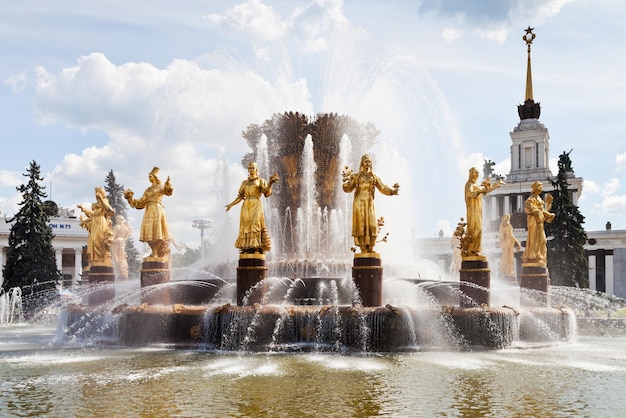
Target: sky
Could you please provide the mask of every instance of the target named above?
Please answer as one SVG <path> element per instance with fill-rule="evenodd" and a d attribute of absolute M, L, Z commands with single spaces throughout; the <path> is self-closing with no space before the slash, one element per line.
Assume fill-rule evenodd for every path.
<path fill-rule="evenodd" d="M 387 184 L 400 183 L 400 196 L 378 198 L 376 208 L 390 230 L 414 237 L 433 237 L 442 229 L 449 236 L 465 210 L 462 191 L 470 166 L 481 167 L 485 158 L 496 161 L 495 172 L 506 176 L 510 168 L 510 133 L 519 122 L 516 106 L 524 101 L 527 53 L 522 37 L 528 25 L 534 28 L 532 63 L 534 99 L 542 104 L 541 121 L 549 131 L 551 167 L 554 175 L 559 154 L 569 150 L 575 175 L 585 178 L 579 205 L 587 230 L 603 230 L 608 220 L 615 229 L 626 229 L 626 41 L 626 3 L 619 0 L 427 0 L 379 2 L 374 0 L 194 1 L 137 0 L 132 2 L 106 1 L 1 1 L 0 36 L 0 212 L 10 216 L 17 212 L 21 198 L 17 190 L 31 161 L 40 164 L 48 196 L 65 209 L 95 201 L 94 192 L 112 169 L 119 184 L 140 194 L 148 185 L 148 172 L 158 165 L 162 179 L 171 178 L 175 194 L 164 199 L 168 222 L 178 246 L 199 247 L 200 233 L 191 226 L 194 219 L 211 219 L 214 225 L 207 233 L 215 243 L 224 241 L 224 254 L 234 253 L 238 209 L 225 213 L 224 206 L 235 198 L 238 186 L 247 174 L 240 161 L 249 150 L 241 134 L 250 124 L 260 124 L 277 112 L 296 111 L 309 115 L 334 112 L 376 125 L 381 132 L 372 153 L 375 171 Z M 130 225 L 138 232 L 142 213 L 129 208 Z"/>

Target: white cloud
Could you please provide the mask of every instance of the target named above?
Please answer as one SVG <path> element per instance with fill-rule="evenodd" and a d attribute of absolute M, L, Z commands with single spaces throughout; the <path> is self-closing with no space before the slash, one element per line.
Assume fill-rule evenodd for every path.
<path fill-rule="evenodd" d="M 493 1 L 471 2 L 449 2 L 427 1 L 421 2 L 420 7 L 427 11 L 434 11 L 445 16 L 453 17 L 455 21 L 473 28 L 472 32 L 479 37 L 503 44 L 511 33 L 512 28 L 524 27 L 530 22 L 536 26 L 540 26 L 548 20 L 558 15 L 565 6 L 576 0 L 514 0 L 505 2 L 498 0 Z M 450 31 L 447 35 L 456 36 L 455 31 Z M 450 39 L 444 35 L 446 41 Z"/>
<path fill-rule="evenodd" d="M 626 168 L 626 152 L 619 154 L 617 154 L 615 158 L 615 162 L 617 170 L 625 170 Z"/>
<path fill-rule="evenodd" d="M 270 41 L 274 41 L 283 37 L 288 29 L 289 23 L 273 11 L 272 7 L 264 4 L 258 0 L 250 0 L 244 3 L 241 3 L 228 10 L 223 15 L 215 14 L 210 14 L 206 16 L 210 21 L 224 25 L 250 34 L 255 37 Z"/>
<path fill-rule="evenodd" d="M 320 52 L 326 50 L 330 44 L 330 39 L 333 35 L 335 31 L 350 27 L 349 23 L 344 14 L 342 8 L 343 0 L 316 0 L 305 7 L 295 11 L 291 17 L 291 25 L 304 49 L 310 52 Z"/>
<path fill-rule="evenodd" d="M 453 28 L 447 27 L 448 28 L 444 28 L 441 34 L 443 39 L 449 42 L 453 42 L 461 36 L 461 31 L 458 30 Z"/>
<path fill-rule="evenodd" d="M 280 80 L 274 84 L 249 71 L 229 72 L 202 68 L 193 61 L 176 60 L 164 70 L 160 70 L 149 64 L 128 63 L 118 66 L 112 63 L 102 54 L 95 53 L 81 58 L 76 66 L 64 69 L 58 75 L 39 68 L 35 96 L 35 109 L 40 121 L 48 123 L 61 122 L 77 127 L 102 129 L 110 134 L 124 132 L 130 135 L 150 140 L 152 145 L 184 139 L 189 141 L 218 146 L 226 145 L 231 148 L 244 150 L 244 142 L 233 143 L 232 138 L 240 136 L 240 131 L 250 123 L 259 122 L 273 113 L 295 108 L 311 113 L 306 82 L 302 81 L 288 82 Z"/>
<path fill-rule="evenodd" d="M 465 174 L 468 174 L 469 170 L 473 167 L 478 169 L 482 174 L 482 168 L 485 161 L 484 155 L 480 153 L 471 153 L 465 157 L 461 164 L 462 169 Z M 464 182 L 468 179 L 466 178 L 468 177 L 464 178 Z"/>
<path fill-rule="evenodd" d="M 258 42 L 274 42 L 288 38 L 292 38 L 297 46 L 305 51 L 317 53 L 328 50 L 330 43 L 330 39 L 336 31 L 350 26 L 342 10 L 343 0 L 316 0 L 303 7 L 297 9 L 289 16 L 282 16 L 274 11 L 272 7 L 265 4 L 259 0 L 251 0 L 239 4 L 221 14 L 213 13 L 206 16 L 209 21 L 226 26 L 231 29 L 252 35 L 255 43 L 257 42 L 255 56 L 262 58 L 267 57 L 267 50 L 259 46 Z"/>
<path fill-rule="evenodd" d="M 16 187 L 23 183 L 24 179 L 23 177 L 17 175 L 17 173 L 5 170 L 0 170 L 0 186 L 5 186 Z"/>
<path fill-rule="evenodd" d="M 22 72 L 10 75 L 10 76 L 2 80 L 3 84 L 10 86 L 13 92 L 17 93 L 21 92 L 27 88 L 29 84 L 29 79 L 27 70 Z"/>
<path fill-rule="evenodd" d="M 597 194 L 601 193 L 601 188 L 597 183 L 593 181 L 588 179 L 584 179 L 583 188 L 583 194 L 581 198 L 587 194 Z"/>
<path fill-rule="evenodd" d="M 601 192 L 604 197 L 609 197 L 613 195 L 620 187 L 620 182 L 618 178 L 611 178 L 610 180 L 603 185 L 602 192 Z"/>
<path fill-rule="evenodd" d="M 626 214 L 626 195 L 621 195 L 617 196 L 608 196 L 601 202 L 600 206 L 604 212 L 609 213 Z"/>

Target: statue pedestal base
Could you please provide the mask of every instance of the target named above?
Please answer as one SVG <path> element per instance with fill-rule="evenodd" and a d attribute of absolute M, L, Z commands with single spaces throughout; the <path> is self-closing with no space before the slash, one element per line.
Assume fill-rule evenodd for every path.
<path fill-rule="evenodd" d="M 460 306 L 465 307 L 479 306 L 483 305 L 490 306 L 490 271 L 487 259 L 484 257 L 476 257 L 473 259 L 463 259 L 460 271 L 460 290 L 465 296 L 461 295 Z"/>
<path fill-rule="evenodd" d="M 547 266 L 541 265 L 523 264 L 520 279 L 520 287 L 523 297 L 521 301 L 521 306 L 534 307 L 549 307 L 550 303 L 549 284 L 550 286 L 549 272 Z"/>
<path fill-rule="evenodd" d="M 149 261 L 143 260 L 140 276 L 141 288 L 168 283 L 170 280 L 170 276 L 169 263 L 166 261 Z M 170 304 L 170 290 L 167 286 L 149 291 L 143 291 L 141 297 L 142 303 L 167 305 Z"/>
<path fill-rule="evenodd" d="M 90 284 L 98 284 L 103 285 L 101 289 L 98 289 L 87 295 L 87 304 L 91 306 L 106 303 L 114 299 L 115 295 L 115 289 L 113 285 L 115 277 L 113 266 L 109 265 L 103 265 L 93 264 L 89 266 L 88 280 Z"/>
<path fill-rule="evenodd" d="M 265 258 L 264 254 L 240 254 L 239 262 L 237 270 L 237 294 L 236 298 L 238 306 L 249 305 L 256 303 L 262 303 L 264 297 L 268 292 L 267 284 L 264 280 L 267 274 L 267 269 L 265 265 Z"/>
<path fill-rule="evenodd" d="M 373 252 L 371 253 L 361 253 L 355 254 L 352 272 L 352 276 L 359 293 L 363 307 L 383 306 L 383 301 L 382 280 L 383 276 L 382 261 L 378 253 Z"/>

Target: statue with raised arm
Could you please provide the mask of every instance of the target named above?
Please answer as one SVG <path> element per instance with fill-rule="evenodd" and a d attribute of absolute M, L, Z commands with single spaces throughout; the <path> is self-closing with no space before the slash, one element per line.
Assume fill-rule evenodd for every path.
<path fill-rule="evenodd" d="M 270 176 L 269 182 L 263 179 L 258 177 L 258 168 L 256 163 L 250 162 L 247 167 L 248 171 L 248 178 L 242 182 L 236 198 L 225 207 L 227 212 L 235 205 L 243 201 L 240 216 L 240 224 L 238 236 L 235 243 L 235 247 L 239 249 L 241 253 L 258 253 L 263 254 L 271 249 L 271 240 L 266 227 L 263 206 L 261 200 L 261 196 L 268 197 L 272 195 L 272 185 L 278 181 L 278 175 L 275 173 Z"/>
<path fill-rule="evenodd" d="M 513 228 L 510 222 L 510 214 L 503 214 L 499 230 L 499 239 L 501 250 L 501 256 L 499 268 L 500 275 L 503 277 L 515 277 L 515 250 L 521 250 L 521 245 L 520 243 L 513 234 Z"/>
<path fill-rule="evenodd" d="M 123 216 L 119 215 L 116 218 L 116 222 L 113 228 L 113 244 L 111 249 L 113 265 L 118 276 L 124 279 L 128 279 L 129 275 L 128 267 L 128 263 L 126 251 L 126 242 L 130 237 L 132 232 L 128 224 Z"/>
<path fill-rule="evenodd" d="M 95 187 L 95 193 L 96 200 L 89 209 L 81 204 L 77 205 L 86 216 L 81 215 L 80 222 L 81 227 L 88 230 L 87 256 L 90 264 L 95 263 L 110 265 L 111 261 L 111 247 L 113 240 L 112 226 L 111 217 L 115 215 L 115 210 L 111 207 L 103 187 Z"/>
<path fill-rule="evenodd" d="M 347 193 L 354 192 L 352 220 L 352 234 L 355 245 L 359 247 L 362 253 L 371 253 L 376 243 L 379 227 L 379 221 L 376 217 L 374 202 L 375 190 L 378 189 L 383 195 L 398 195 L 400 185 L 396 183 L 391 187 L 385 185 L 377 175 L 372 172 L 372 160 L 370 156 L 366 154 L 361 157 L 359 171 L 354 173 L 346 167 L 342 173 L 343 181 L 342 189 Z"/>
<path fill-rule="evenodd" d="M 547 241 L 544 226 L 544 222 L 552 223 L 556 215 L 550 211 L 553 200 L 553 196 L 548 194 L 545 201 L 540 197 L 543 190 L 541 182 L 537 181 L 531 187 L 531 194 L 525 202 L 525 211 L 527 215 L 527 224 L 528 234 L 526 246 L 522 259 L 524 264 L 533 264 L 546 267 L 547 261 Z"/>
<path fill-rule="evenodd" d="M 464 257 L 481 257 L 482 245 L 482 197 L 486 194 L 501 186 L 504 182 L 500 180 L 492 184 L 487 177 L 482 183 L 478 183 L 479 173 L 477 169 L 473 167 L 469 171 L 469 177 L 465 186 L 466 220 L 465 239 L 464 237 L 462 251 Z"/>
<path fill-rule="evenodd" d="M 162 200 L 163 196 L 171 196 L 173 192 L 173 188 L 169 176 L 163 184 L 158 177 L 159 167 L 154 167 L 147 176 L 151 184 L 144 192 L 143 196 L 139 199 L 134 199 L 134 193 L 129 189 L 124 190 L 124 195 L 130 206 L 136 209 L 145 209 L 144 215 L 142 221 L 139 239 L 149 245 L 151 249 L 151 254 L 145 259 L 162 259 L 168 255 L 170 251 L 168 241 L 169 243 L 170 236 Z"/>

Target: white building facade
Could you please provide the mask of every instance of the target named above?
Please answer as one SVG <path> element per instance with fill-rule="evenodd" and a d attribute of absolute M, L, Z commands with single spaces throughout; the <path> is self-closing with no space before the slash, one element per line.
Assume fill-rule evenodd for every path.
<path fill-rule="evenodd" d="M 53 233 L 54 237 L 52 244 L 56 255 L 57 268 L 62 274 L 62 287 L 70 287 L 80 281 L 82 272 L 83 262 L 83 249 L 87 244 L 88 232 L 80 227 L 80 220 L 74 216 L 72 212 L 65 209 L 61 209 L 58 217 L 52 217 L 49 223 Z M 6 261 L 8 246 L 8 240 L 12 224 L 7 221 L 12 218 L 5 215 L 0 218 L 0 265 L 4 268 Z M 4 282 L 4 276 L 0 282 Z"/>

